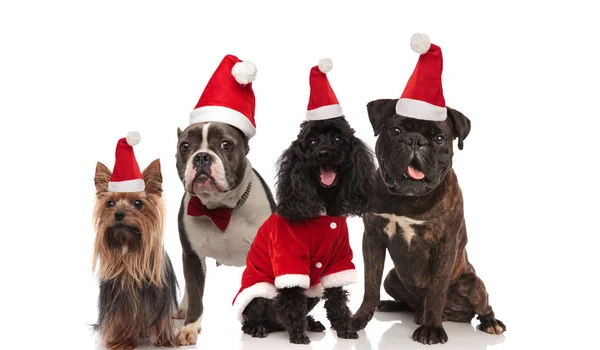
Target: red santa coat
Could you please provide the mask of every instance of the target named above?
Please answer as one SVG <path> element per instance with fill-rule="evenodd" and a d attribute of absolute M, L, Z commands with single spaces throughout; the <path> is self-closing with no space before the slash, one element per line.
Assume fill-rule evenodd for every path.
<path fill-rule="evenodd" d="M 318 297 L 322 295 L 323 288 L 340 287 L 356 282 L 356 271 L 352 261 L 353 255 L 349 242 L 349 237 L 346 219 L 341 217 L 322 216 L 304 221 L 289 221 L 275 213 L 270 216 L 259 229 L 247 256 L 246 267 L 242 277 L 242 285 L 233 301 L 233 305 L 239 320 L 243 321 L 243 311 L 253 298 L 260 297 L 272 299 L 277 296 L 277 288 L 301 287 L 305 289 L 304 294 L 310 297 Z"/>

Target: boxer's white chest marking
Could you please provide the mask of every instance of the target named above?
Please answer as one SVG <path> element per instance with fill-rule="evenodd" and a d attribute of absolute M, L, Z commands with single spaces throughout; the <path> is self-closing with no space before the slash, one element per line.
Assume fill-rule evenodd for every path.
<path fill-rule="evenodd" d="M 399 216 L 394 214 L 380 213 L 375 213 L 375 215 L 382 217 L 388 220 L 388 223 L 384 229 L 384 231 L 390 239 L 399 232 L 397 230 L 398 226 L 402 230 L 401 234 L 409 246 L 414 235 L 416 235 L 413 225 L 421 225 L 426 222 L 422 220 L 417 220 L 404 216 Z"/>

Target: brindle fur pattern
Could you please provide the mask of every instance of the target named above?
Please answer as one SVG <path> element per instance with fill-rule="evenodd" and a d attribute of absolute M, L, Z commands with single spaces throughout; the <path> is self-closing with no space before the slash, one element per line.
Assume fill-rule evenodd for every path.
<path fill-rule="evenodd" d="M 352 327 L 357 330 L 365 328 L 375 311 L 414 311 L 415 323 L 421 326 L 413 333 L 413 340 L 426 344 L 445 343 L 448 338 L 442 326 L 442 321 L 470 322 L 476 314 L 481 322 L 479 328 L 487 333 L 500 334 L 506 330 L 505 324 L 496 319 L 489 303 L 486 288 L 467 258 L 466 245 L 468 240 L 464 217 L 462 193 L 454 170 L 450 167 L 441 180 L 432 190 L 422 195 L 414 196 L 399 195 L 387 187 L 381 176 L 377 176 L 376 184 L 370 210 L 363 218 L 365 230 L 363 238 L 363 254 L 365 274 L 365 290 L 363 302 L 351 321 Z M 452 140 L 459 135 L 461 143 L 470 130 L 470 123 L 462 113 L 449 108 L 449 122 L 452 134 L 445 134 L 450 143 L 446 146 L 452 148 Z M 394 301 L 380 301 L 380 294 L 386 251 L 388 251 L 394 263 L 394 268 L 389 272 L 383 283 L 386 291 Z M 375 119 L 382 118 L 393 119 L 395 114 L 393 108 L 396 100 L 381 100 L 370 103 L 387 104 L 378 108 Z M 403 227 L 410 231 L 408 240 Z M 460 125 L 468 125 L 466 132 Z M 390 145 L 380 144 L 384 149 Z M 467 120 L 454 120 L 458 118 Z"/>

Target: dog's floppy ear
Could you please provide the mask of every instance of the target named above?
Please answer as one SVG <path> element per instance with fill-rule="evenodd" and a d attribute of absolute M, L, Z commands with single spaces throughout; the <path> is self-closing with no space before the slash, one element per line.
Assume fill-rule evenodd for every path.
<path fill-rule="evenodd" d="M 349 180 L 348 186 L 343 186 L 339 195 L 341 203 L 347 203 L 344 211 L 350 215 L 362 216 L 369 208 L 369 200 L 372 194 L 374 183 L 374 175 L 376 171 L 375 160 L 373 152 L 363 141 L 356 137 L 353 137 L 352 144 L 352 148 L 349 160 L 352 166 L 350 172 L 343 176 Z"/>
<path fill-rule="evenodd" d="M 108 184 L 110 180 L 112 174 L 111 170 L 102 163 L 101 162 L 97 162 L 95 173 L 94 181 L 96 189 L 97 194 L 109 191 L 108 190 Z"/>
<path fill-rule="evenodd" d="M 396 113 L 395 109 L 398 99 L 379 99 L 369 102 L 367 105 L 367 110 L 370 121 L 374 132 L 374 136 L 378 136 L 385 121 Z"/>
<path fill-rule="evenodd" d="M 314 183 L 312 183 L 310 178 L 311 174 L 306 159 L 301 152 L 300 145 L 297 140 L 292 142 L 289 148 L 284 151 L 278 160 L 277 165 L 277 181 L 276 185 L 277 213 L 282 216 L 290 220 L 300 220 L 318 216 L 325 206 L 322 200 L 318 195 Z"/>
<path fill-rule="evenodd" d="M 162 176 L 160 163 L 160 159 L 156 159 L 146 167 L 142 173 L 145 185 L 145 190 L 146 194 L 162 195 Z"/>
<path fill-rule="evenodd" d="M 470 132 L 471 128 L 471 123 L 469 119 L 462 113 L 454 109 L 447 107 L 447 115 L 451 122 L 453 128 L 454 138 L 458 138 L 458 146 L 459 150 L 463 150 L 463 142 L 466 138 Z"/>

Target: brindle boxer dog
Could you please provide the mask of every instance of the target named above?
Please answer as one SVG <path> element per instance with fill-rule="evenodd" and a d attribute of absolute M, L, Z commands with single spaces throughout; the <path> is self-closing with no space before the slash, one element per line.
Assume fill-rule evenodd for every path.
<path fill-rule="evenodd" d="M 453 140 L 458 138 L 458 148 L 462 150 L 464 140 L 470 132 L 470 120 L 459 111 L 448 108 L 446 121 L 424 121 L 400 116 L 395 113 L 396 99 L 382 99 L 369 102 L 367 106 L 369 117 L 377 139 L 376 154 L 379 164 L 377 180 L 371 209 L 364 217 L 363 253 L 365 276 L 365 290 L 363 302 L 351 321 L 352 329 L 363 329 L 373 317 L 374 311 L 414 311 L 416 324 L 420 325 L 413 334 L 413 340 L 426 344 L 444 343 L 449 339 L 442 326 L 442 321 L 470 322 L 476 313 L 480 322 L 479 329 L 490 334 L 500 334 L 507 329 L 502 322 L 496 319 L 488 300 L 487 290 L 468 260 L 466 251 L 467 237 L 463 208 L 463 199 L 456 175 L 452 168 Z M 387 248 L 395 265 L 385 278 L 384 289 L 395 301 L 380 301 L 380 291 Z"/>

